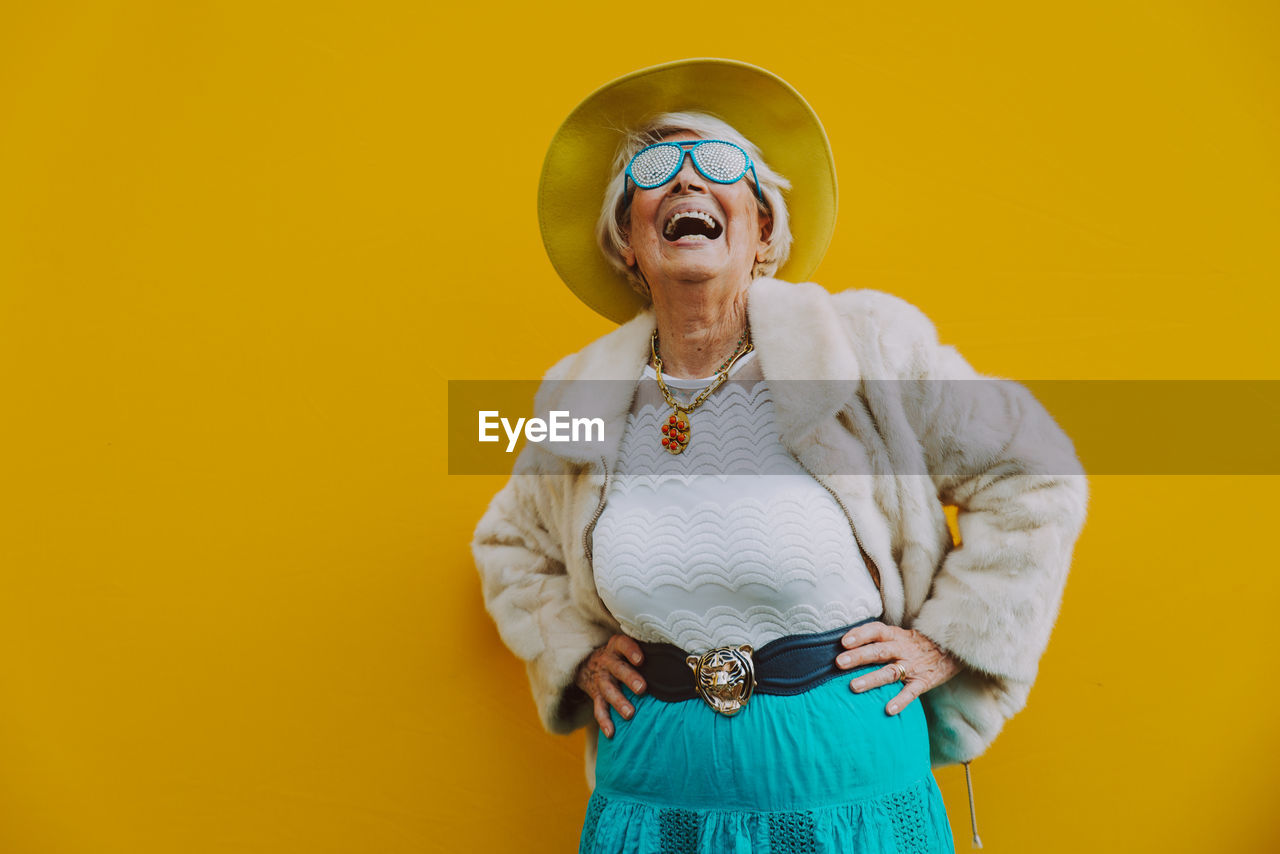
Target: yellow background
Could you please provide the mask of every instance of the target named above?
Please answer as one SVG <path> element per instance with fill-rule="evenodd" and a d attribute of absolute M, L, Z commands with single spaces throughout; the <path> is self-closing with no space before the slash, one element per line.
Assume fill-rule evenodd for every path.
<path fill-rule="evenodd" d="M 842 185 L 836 241 L 815 278 L 830 287 L 884 288 L 919 304 L 980 371 L 1026 379 L 1280 377 L 1276 332 L 1280 234 L 1280 9 L 1272 2 L 899 4 L 877 3 L 334 3 L 5 3 L 0 48 L 0 852 L 15 853 L 573 851 L 585 803 L 580 740 L 541 733 L 522 673 L 483 612 L 467 540 L 499 478 L 445 475 L 446 380 L 538 377 L 552 361 L 610 329 L 561 287 L 541 249 L 533 205 L 540 161 L 553 129 L 585 93 L 622 72 L 683 56 L 725 55 L 767 66 L 801 90 L 828 126 Z M 990 852 L 1260 851 L 1276 844 L 1275 612 L 1277 595 L 1274 477 L 1098 477 L 1061 618 L 1029 705 L 974 768 L 980 831 Z M 961 851 L 968 848 L 963 776 L 955 767 L 938 773 Z"/>

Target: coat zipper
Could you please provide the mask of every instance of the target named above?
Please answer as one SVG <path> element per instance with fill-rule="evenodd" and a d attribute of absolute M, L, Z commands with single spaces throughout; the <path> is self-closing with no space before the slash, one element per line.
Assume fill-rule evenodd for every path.
<path fill-rule="evenodd" d="M 598 506 L 592 518 L 583 533 L 583 544 L 589 568 L 593 560 L 593 550 L 591 542 L 591 534 L 602 513 L 605 506 L 609 482 L 609 476 L 606 457 L 601 457 L 604 482 L 601 491 Z"/>
<path fill-rule="evenodd" d="M 842 510 L 845 516 L 856 543 L 859 548 L 868 569 L 878 590 L 883 598 L 883 591 L 880 573 L 875 563 L 863 545 L 859 536 L 851 515 L 845 504 L 836 492 L 806 466 L 796 455 L 792 454 L 793 459 L 817 482 L 827 491 Z"/>

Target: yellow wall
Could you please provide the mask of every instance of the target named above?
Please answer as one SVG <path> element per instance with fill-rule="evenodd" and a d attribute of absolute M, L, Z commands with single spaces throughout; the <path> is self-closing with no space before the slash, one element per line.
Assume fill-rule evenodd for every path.
<path fill-rule="evenodd" d="M 499 477 L 448 477 L 444 426 L 447 379 L 536 378 L 552 361 L 610 329 L 561 287 L 541 249 L 533 208 L 539 165 L 552 130 L 586 92 L 626 70 L 689 55 L 727 55 L 771 67 L 806 95 L 829 127 L 843 200 L 835 242 L 816 278 L 829 286 L 886 288 L 920 305 L 980 370 L 1022 379 L 1276 378 L 1280 144 L 1277 6 L 1242 2 L 904 3 L 554 4 L 499 3 L 6 3 L 0 37 L 0 852 L 15 854 L 572 851 L 585 803 L 580 740 L 542 734 L 520 668 L 487 622 L 466 543 Z M 974 769 L 983 838 L 991 852 L 1259 851 L 1276 842 L 1275 509 L 1275 477 L 1099 476 L 1061 619 L 1029 706 Z M 963 776 L 954 768 L 939 773 L 961 851 L 967 847 Z"/>

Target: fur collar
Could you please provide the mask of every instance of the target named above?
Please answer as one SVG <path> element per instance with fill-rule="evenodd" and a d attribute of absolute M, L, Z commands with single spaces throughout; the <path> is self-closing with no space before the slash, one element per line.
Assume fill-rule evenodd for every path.
<path fill-rule="evenodd" d="M 749 285 L 747 313 L 761 370 L 766 380 L 788 380 L 770 386 L 783 445 L 794 453 L 824 421 L 833 417 L 857 390 L 861 370 L 839 312 L 825 288 L 811 283 L 796 284 L 763 277 Z M 546 376 L 535 405 L 540 417 L 546 418 L 551 410 L 569 411 L 573 417 L 600 417 L 605 423 L 605 442 L 545 443 L 543 447 L 560 457 L 581 462 L 615 460 L 637 382 L 649 355 L 649 341 L 656 322 L 652 309 L 648 307 L 622 326 L 561 361 Z"/>

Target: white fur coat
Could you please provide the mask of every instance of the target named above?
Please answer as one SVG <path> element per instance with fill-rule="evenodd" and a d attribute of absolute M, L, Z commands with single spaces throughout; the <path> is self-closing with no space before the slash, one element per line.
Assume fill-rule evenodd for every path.
<path fill-rule="evenodd" d="M 770 389 L 784 446 L 845 504 L 859 541 L 879 572 L 886 622 L 917 629 L 967 665 L 961 674 L 923 696 L 935 766 L 970 760 L 986 750 L 1007 719 L 1024 707 L 1060 605 L 1073 547 L 1084 521 L 1088 487 L 1069 440 L 1022 385 L 980 378 L 953 348 L 939 345 L 932 323 L 909 303 L 883 293 L 856 289 L 832 295 L 819 286 L 759 278 L 749 287 L 748 315 L 758 359 Z M 525 662 L 543 723 L 554 733 L 592 724 L 590 708 L 568 691 L 578 663 L 620 628 L 595 591 L 589 532 L 599 514 L 637 380 L 647 359 L 654 315 L 648 310 L 554 366 L 545 379 L 536 408 L 594 414 L 605 419 L 605 443 L 528 444 L 517 460 L 516 473 L 494 499 L 476 529 L 473 548 L 486 604 L 505 643 Z M 956 505 L 962 545 L 954 548 L 942 508 Z"/>

